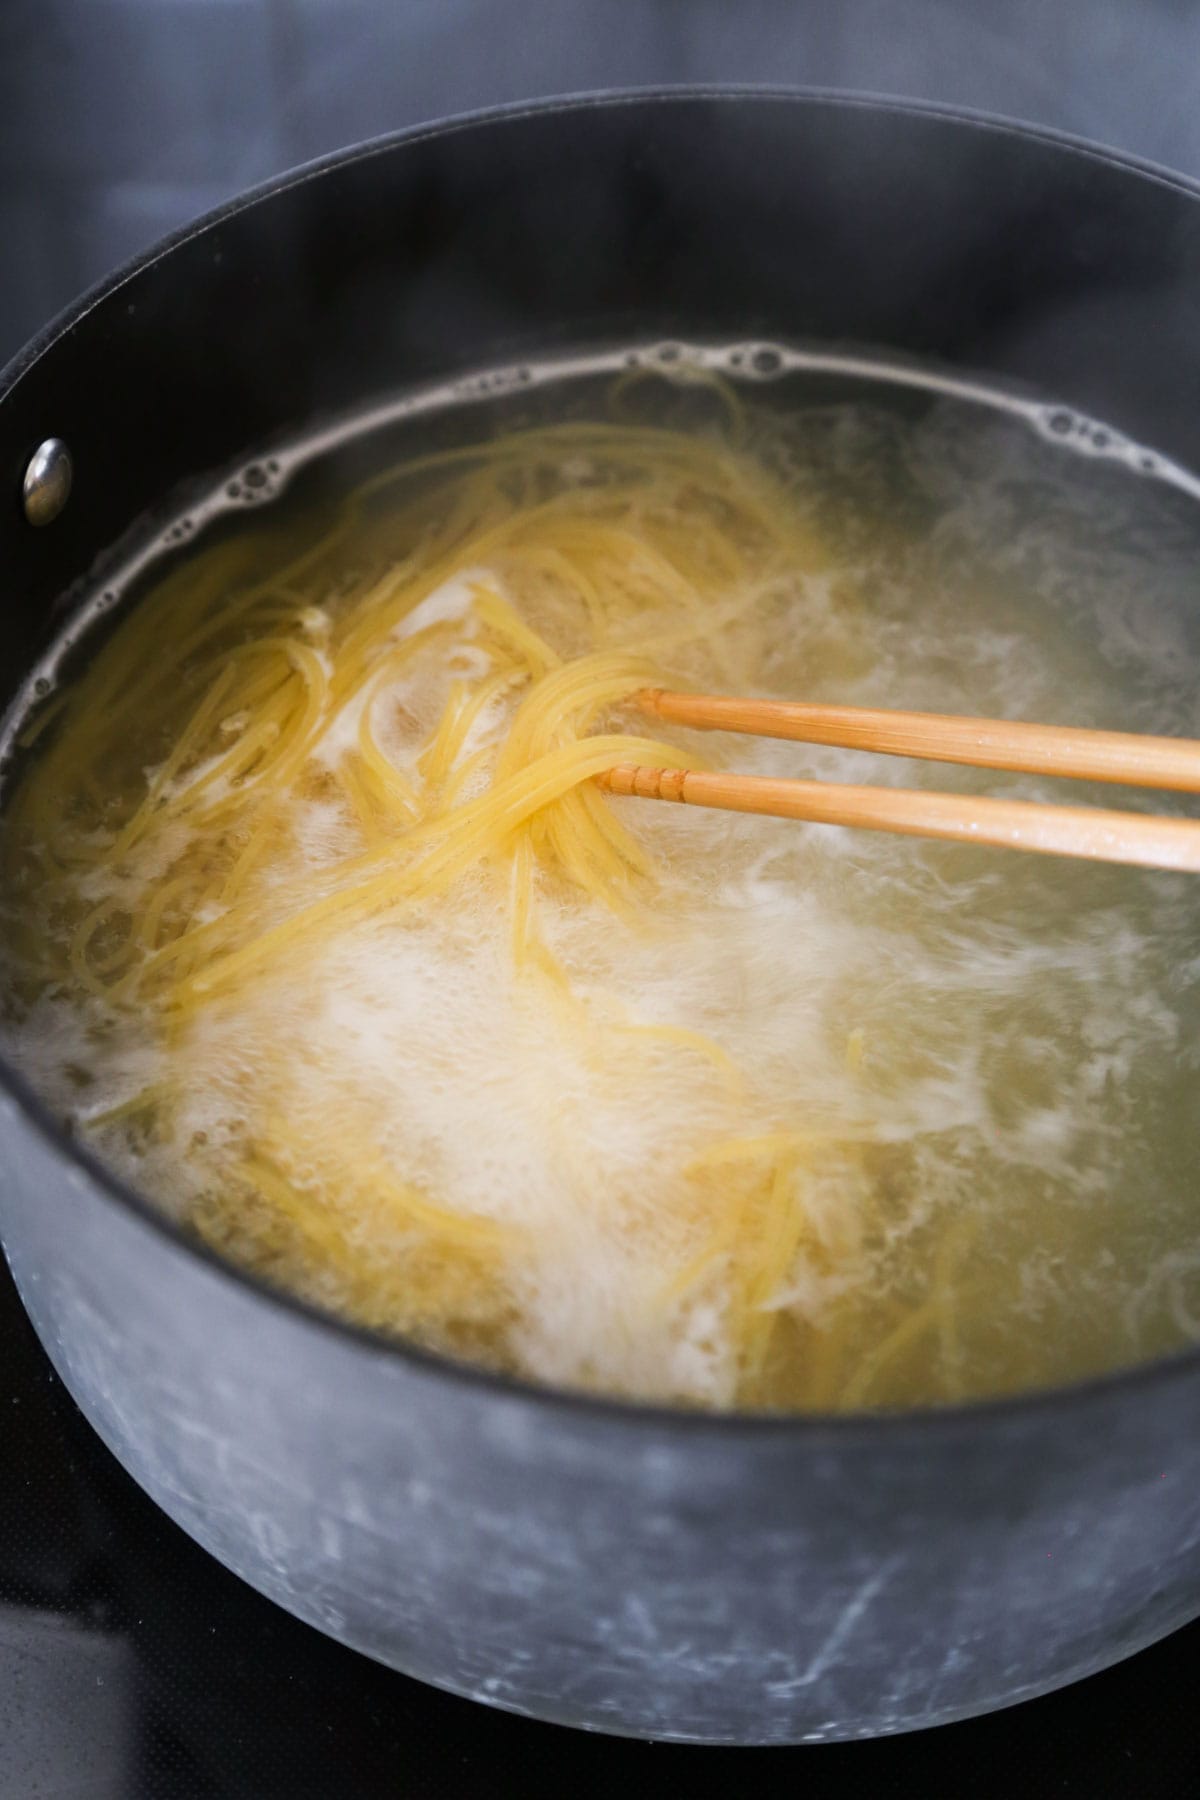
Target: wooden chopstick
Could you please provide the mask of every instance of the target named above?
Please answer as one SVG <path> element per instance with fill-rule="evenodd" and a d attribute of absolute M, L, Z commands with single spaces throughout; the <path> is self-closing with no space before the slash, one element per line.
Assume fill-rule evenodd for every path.
<path fill-rule="evenodd" d="M 1200 821 L 1172 819 L 1086 807 L 1060 806 L 924 792 L 701 771 L 686 771 L 620 764 L 597 779 L 611 793 L 818 822 L 1158 868 L 1200 872 Z"/>
<path fill-rule="evenodd" d="M 992 768 L 1200 793 L 1200 741 L 947 715 L 763 700 L 645 689 L 633 697 L 644 711 L 675 724 Z"/>

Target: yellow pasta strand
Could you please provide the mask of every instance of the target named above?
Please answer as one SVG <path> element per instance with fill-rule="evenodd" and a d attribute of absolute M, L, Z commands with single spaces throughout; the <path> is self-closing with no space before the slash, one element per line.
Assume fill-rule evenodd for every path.
<path fill-rule="evenodd" d="M 646 1303 L 667 1312 L 713 1295 L 736 1348 L 735 1392 L 754 1395 L 779 1338 L 780 1302 L 806 1232 L 805 1165 L 823 1134 L 755 1120 L 744 1074 L 715 1036 L 679 1024 L 634 1018 L 580 990 L 554 940 L 555 920 L 571 894 L 641 930 L 655 929 L 656 855 L 591 781 L 619 761 L 695 767 L 696 751 L 624 728 L 628 699 L 642 686 L 678 684 L 697 652 L 738 667 L 740 631 L 763 628 L 797 567 L 819 568 L 823 552 L 772 473 L 737 450 L 746 422 L 736 391 L 714 380 L 726 435 L 688 435 L 620 420 L 536 427 L 484 443 L 430 453 L 380 473 L 312 521 L 307 545 L 267 528 L 193 555 L 115 628 L 71 693 L 26 729 L 39 748 L 8 809 L 4 883 L 47 928 L 20 932 L 30 990 L 65 982 L 111 1017 L 134 1015 L 162 1042 L 181 1046 L 247 992 L 312 962 L 361 927 L 417 928 L 430 907 L 474 882 L 507 911 L 515 976 L 543 996 L 597 1068 L 648 1061 L 668 1093 L 674 1070 L 708 1082 L 726 1125 L 675 1170 L 671 1207 L 655 1226 L 671 1246 L 671 1274 Z M 322 1302 L 330 1297 L 368 1323 L 504 1362 L 511 1323 L 493 1272 L 524 1253 L 521 1231 L 426 1192 L 384 1157 L 369 1114 L 348 1097 L 335 1122 L 314 1120 L 288 1102 L 283 1057 L 259 1070 L 243 1137 L 190 1203 L 191 1224 L 217 1246 Z M 154 1081 L 88 1120 L 100 1142 L 149 1122 L 170 1138 L 179 1095 Z M 863 1399 L 888 1360 L 936 1320 L 933 1302 L 859 1364 L 846 1403 Z M 948 1302 L 938 1301 L 943 1355 L 953 1381 L 958 1349 Z M 858 1066 L 862 1035 L 850 1034 L 847 1061 Z"/>

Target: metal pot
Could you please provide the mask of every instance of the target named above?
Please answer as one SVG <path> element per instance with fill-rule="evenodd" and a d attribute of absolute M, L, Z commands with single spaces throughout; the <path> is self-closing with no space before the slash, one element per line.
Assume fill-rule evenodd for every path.
<path fill-rule="evenodd" d="M 1082 1676 L 1147 1644 L 1200 1611 L 1200 1353 L 1050 1394 L 908 1415 L 786 1419 L 708 1417 L 538 1390 L 373 1338 L 279 1296 L 200 1250 L 69 1141 L 13 1071 L 2 1071 L 0 1225 L 14 1275 L 38 1333 L 71 1393 L 119 1460 L 182 1527 L 243 1578 L 316 1627 L 414 1676 L 510 1710 L 605 1730 L 704 1742 L 791 1742 L 891 1732 L 991 1709 Z M 1183 182 L 1081 145 L 978 118 L 824 96 L 716 92 L 623 96 L 490 114 L 370 144 L 290 175 L 183 232 L 88 297 L 0 376 L 1 684 L 9 697 L 60 623 L 59 596 L 176 484 L 372 395 L 519 353 L 637 334 L 766 337 L 880 347 L 1031 385 L 1194 465 L 1200 454 L 1200 194 Z M 50 495 L 36 529 L 20 502 L 31 457 L 51 437 L 70 450 L 74 491 Z"/>

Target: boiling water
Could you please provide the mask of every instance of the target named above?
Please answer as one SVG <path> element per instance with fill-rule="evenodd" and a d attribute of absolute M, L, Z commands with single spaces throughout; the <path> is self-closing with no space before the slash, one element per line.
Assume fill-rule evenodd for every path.
<path fill-rule="evenodd" d="M 749 567 L 702 623 L 611 609 L 598 635 L 560 566 L 521 586 L 503 552 L 438 570 L 392 637 L 419 645 L 392 678 L 322 703 L 257 872 L 260 924 L 341 887 L 344 868 L 368 853 L 371 820 L 350 802 L 364 712 L 418 815 L 435 804 L 429 754 L 449 701 L 496 677 L 495 648 L 475 617 L 480 590 L 494 591 L 559 657 L 646 649 L 662 684 L 1200 736 L 1194 592 L 1200 492 L 1183 471 L 1070 412 L 927 376 L 756 346 L 672 347 L 498 373 L 346 423 L 241 471 L 153 538 L 83 608 L 29 686 L 27 702 L 61 678 L 67 699 L 37 739 L 16 719 L 7 869 L 9 1054 L 114 1166 L 226 1252 L 336 1311 L 541 1380 L 695 1404 L 804 1407 L 916 1404 L 1045 1385 L 1152 1356 L 1200 1336 L 1200 1128 L 1192 1098 L 1200 1015 L 1200 906 L 1192 878 L 639 803 L 609 802 L 648 862 L 619 910 L 538 860 L 530 900 L 551 978 L 515 949 L 508 851 L 458 873 L 446 890 L 364 910 L 174 1014 L 119 984 L 133 957 L 223 919 L 223 903 L 174 825 L 121 865 L 88 866 L 86 846 L 111 845 L 160 779 L 199 689 L 115 740 L 85 782 L 57 792 L 77 851 L 54 850 L 54 809 L 20 813 L 41 762 L 81 724 L 70 671 L 107 610 L 141 590 L 128 626 L 171 592 L 162 564 L 191 538 L 185 583 L 214 570 L 206 619 L 319 541 L 336 512 L 329 494 L 391 454 L 544 420 L 621 419 L 667 426 L 773 471 L 804 547 L 784 569 Z M 682 753 L 748 772 L 1062 799 L 1052 781 L 675 731 Z M 387 517 L 316 564 L 322 587 L 289 574 L 257 632 L 335 676 L 338 605 L 386 568 Z M 460 806 L 485 793 L 527 683 L 518 668 L 482 705 L 436 778 Z M 540 497 L 594 486 L 597 463 L 565 451 Z M 1069 798 L 1183 813 L 1183 801 L 1072 784 Z M 597 729 L 649 730 L 620 705 Z M 233 712 L 214 725 L 236 741 L 254 720 Z"/>

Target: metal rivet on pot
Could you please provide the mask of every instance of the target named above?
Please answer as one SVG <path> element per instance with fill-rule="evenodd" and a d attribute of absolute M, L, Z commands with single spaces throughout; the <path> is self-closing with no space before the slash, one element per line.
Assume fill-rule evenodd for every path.
<path fill-rule="evenodd" d="M 65 443 L 57 438 L 48 438 L 35 451 L 26 469 L 23 485 L 23 505 L 26 518 L 32 526 L 41 527 L 51 523 L 61 513 L 70 495 L 73 476 L 72 460 Z"/>

